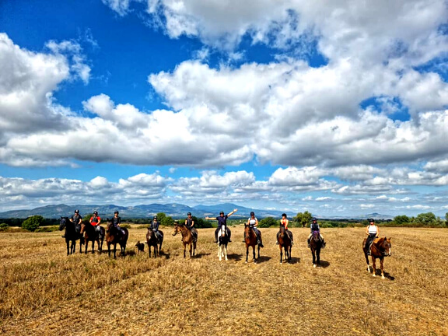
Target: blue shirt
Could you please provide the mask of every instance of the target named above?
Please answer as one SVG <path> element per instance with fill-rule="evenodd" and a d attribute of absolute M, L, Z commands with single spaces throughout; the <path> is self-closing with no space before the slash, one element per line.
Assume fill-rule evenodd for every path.
<path fill-rule="evenodd" d="M 159 226 L 159 222 L 157 221 L 153 221 L 151 224 L 151 229 L 155 231 L 158 231 Z"/>
<path fill-rule="evenodd" d="M 228 215 L 224 215 L 226 216 L 220 216 L 216 217 L 216 219 L 218 222 L 218 228 L 221 228 L 222 225 L 226 225 L 226 221 L 228 217 Z"/>

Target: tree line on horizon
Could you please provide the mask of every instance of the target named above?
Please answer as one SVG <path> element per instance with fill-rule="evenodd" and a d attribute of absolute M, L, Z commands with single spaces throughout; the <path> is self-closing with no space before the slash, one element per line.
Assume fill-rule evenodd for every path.
<path fill-rule="evenodd" d="M 443 219 L 431 212 L 427 212 L 411 217 L 404 215 L 395 216 L 393 220 L 376 220 L 377 225 L 391 227 L 447 227 L 448 223 L 448 211 Z M 45 218 L 39 215 L 35 215 L 26 219 L 16 218 L 10 218 L 0 219 L 0 231 L 6 231 L 10 227 L 20 227 L 25 230 L 35 232 L 46 232 L 58 230 L 55 226 L 59 225 L 59 219 Z M 344 227 L 351 227 L 368 226 L 368 220 L 359 221 L 339 220 L 323 220 L 319 222 L 321 228 Z M 312 217 L 310 212 L 300 212 L 290 220 L 289 227 L 309 227 Z M 273 217 L 267 217 L 259 220 L 259 228 L 266 228 L 279 226 L 280 220 Z M 216 223 L 193 216 L 192 217 L 197 228 L 209 228 L 216 227 Z M 173 226 L 175 219 L 161 212 L 156 215 L 161 226 Z M 129 218 L 122 221 L 132 224 L 150 225 L 152 218 Z M 245 219 L 229 219 L 228 221 L 230 226 L 245 223 Z M 82 217 L 85 224 L 89 223 L 89 220 L 94 214 L 88 214 Z M 101 224 L 105 224 L 107 219 L 103 219 Z M 181 225 L 184 219 L 183 217 L 180 221 Z"/>

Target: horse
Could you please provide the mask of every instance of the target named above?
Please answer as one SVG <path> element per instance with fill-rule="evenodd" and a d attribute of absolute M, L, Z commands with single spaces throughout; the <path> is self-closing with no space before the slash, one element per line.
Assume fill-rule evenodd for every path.
<path fill-rule="evenodd" d="M 107 226 L 106 237 L 106 241 L 108 248 L 108 254 L 110 258 L 111 249 L 111 245 L 114 245 L 114 258 L 116 258 L 116 246 L 117 242 L 120 246 L 120 249 L 121 255 L 124 255 L 129 234 L 128 230 L 126 228 L 120 229 L 124 231 L 124 234 L 120 234 L 118 235 L 116 230 L 119 230 L 119 228 L 114 227 L 110 221 Z"/>
<path fill-rule="evenodd" d="M 219 261 L 222 261 L 222 258 L 225 258 L 226 262 L 228 260 L 227 255 L 227 247 L 229 240 L 228 236 L 226 232 L 226 225 L 222 225 L 220 230 L 218 233 L 218 253 Z"/>
<path fill-rule="evenodd" d="M 184 248 L 184 258 L 186 258 L 186 246 L 189 245 L 189 251 L 190 257 L 194 256 L 195 254 L 196 247 L 196 243 L 193 239 L 193 237 L 191 231 L 183 224 L 176 224 L 175 223 L 173 236 L 178 235 L 176 234 L 180 232 L 182 236 L 182 240 Z"/>
<path fill-rule="evenodd" d="M 76 244 L 76 240 L 80 239 L 80 253 L 82 253 L 82 244 L 83 238 L 79 231 L 77 229 L 76 225 L 72 222 L 70 221 L 68 217 L 60 217 L 60 221 L 59 230 L 61 231 L 65 229 L 65 237 L 67 248 L 67 255 L 69 255 L 75 253 Z M 71 246 L 68 245 L 71 240 Z"/>
<path fill-rule="evenodd" d="M 151 229 L 149 227 L 146 236 L 147 243 L 149 252 L 149 257 L 151 257 L 151 248 L 153 245 L 154 249 L 154 257 L 158 257 L 156 256 L 160 254 L 163 241 L 163 232 L 159 230 L 158 232 L 161 234 L 160 242 L 156 235 L 156 233 Z"/>
<path fill-rule="evenodd" d="M 85 252 L 87 255 L 88 243 L 90 240 L 92 243 L 92 253 L 94 253 L 94 247 L 95 241 L 97 242 L 98 250 L 101 254 L 102 250 L 102 247 L 105 235 L 105 230 L 104 228 L 100 226 L 98 231 L 97 232 L 95 227 L 89 223 L 85 224 L 82 224 L 82 230 L 85 234 L 84 238 L 85 246 Z"/>
<path fill-rule="evenodd" d="M 322 242 L 320 238 L 320 234 L 319 231 L 313 231 L 313 233 L 310 242 L 310 247 L 313 258 L 313 267 L 317 267 L 317 265 L 320 265 L 320 253 L 322 246 Z"/>
<path fill-rule="evenodd" d="M 251 227 L 250 225 L 245 224 L 245 229 L 244 234 L 246 249 L 246 263 L 248 262 L 249 246 L 252 246 L 253 250 L 253 262 L 257 264 L 257 260 L 260 256 L 260 245 L 257 244 L 257 236 L 254 231 Z M 255 246 L 258 245 L 258 256 L 256 260 L 255 256 Z"/>
<path fill-rule="evenodd" d="M 283 251 L 283 247 L 285 251 L 285 260 L 289 261 L 290 263 L 292 259 L 291 254 L 292 245 L 291 242 L 292 236 L 292 232 L 289 231 L 289 235 L 286 231 L 284 226 L 280 224 L 280 231 L 278 235 L 277 236 L 277 240 L 279 245 L 280 251 L 280 264 L 282 264 L 283 260 L 282 261 Z"/>
<path fill-rule="evenodd" d="M 371 245 L 370 249 L 373 267 L 373 276 L 376 277 L 376 259 L 379 258 L 380 260 L 381 275 L 383 280 L 385 278 L 383 268 L 383 262 L 385 256 L 391 256 L 391 238 L 383 237 L 385 238 L 379 238 L 375 239 Z M 365 238 L 362 245 L 367 265 L 367 271 L 370 272 L 370 269 L 368 255 L 368 248 L 365 247 L 367 238 Z"/>

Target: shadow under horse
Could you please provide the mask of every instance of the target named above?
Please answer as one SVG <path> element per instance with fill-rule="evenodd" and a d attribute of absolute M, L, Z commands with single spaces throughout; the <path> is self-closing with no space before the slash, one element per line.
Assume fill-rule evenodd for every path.
<path fill-rule="evenodd" d="M 65 238 L 67 249 L 67 255 L 69 255 L 75 253 L 76 244 L 76 240 L 80 240 L 80 251 L 78 252 L 82 253 L 82 246 L 83 238 L 81 234 L 80 233 L 80 226 L 77 227 L 74 223 L 70 221 L 68 217 L 61 217 L 60 220 L 59 230 L 61 231 L 65 229 Z M 71 246 L 70 244 L 71 241 Z"/>
<path fill-rule="evenodd" d="M 313 267 L 315 267 L 320 264 L 320 254 L 322 247 L 322 240 L 320 239 L 320 235 L 319 231 L 313 231 L 313 233 L 310 242 L 310 247 L 313 259 Z"/>
<path fill-rule="evenodd" d="M 188 244 L 189 248 L 189 252 L 190 256 L 191 257 L 195 255 L 196 247 L 196 241 L 194 241 L 193 236 L 190 230 L 183 224 L 176 224 L 175 223 L 173 236 L 175 236 L 180 232 L 182 236 L 182 241 L 184 248 L 184 258 L 186 258 L 186 247 Z"/>
<path fill-rule="evenodd" d="M 384 273 L 383 269 L 384 257 L 391 256 L 391 238 L 383 237 L 385 238 L 376 238 L 371 245 L 370 249 L 373 267 L 373 276 L 376 277 L 376 259 L 379 258 L 380 260 L 380 266 L 382 279 L 385 279 Z M 367 271 L 370 272 L 370 269 L 368 255 L 368 246 L 366 249 L 366 244 L 367 238 L 365 238 L 362 245 L 367 265 Z"/>
<path fill-rule="evenodd" d="M 284 226 L 280 224 L 280 231 L 277 235 L 277 239 L 280 250 L 280 262 L 282 265 L 283 261 L 283 248 L 285 252 L 285 261 L 289 262 L 290 263 L 292 259 L 291 251 L 292 247 L 292 232 L 288 230 L 289 231 L 286 231 Z"/>
<path fill-rule="evenodd" d="M 248 261 L 249 247 L 251 246 L 253 249 L 253 262 L 256 263 L 258 258 L 260 258 L 260 246 L 257 242 L 257 236 L 251 225 L 249 225 L 245 224 L 244 236 L 246 248 L 246 264 Z M 255 246 L 258 246 L 258 254 L 257 259 L 255 257 Z M 260 233 L 260 241 L 261 239 L 261 231 Z"/>
<path fill-rule="evenodd" d="M 110 258 L 111 250 L 111 245 L 114 245 L 114 258 L 116 258 L 116 244 L 120 244 L 120 249 L 121 255 L 125 255 L 125 251 L 127 242 L 129 235 L 129 231 L 125 228 L 120 229 L 123 230 L 125 234 L 121 233 L 118 233 L 119 228 L 117 228 L 109 222 L 107 227 L 106 236 L 106 241 L 108 249 L 108 254 Z"/>
<path fill-rule="evenodd" d="M 162 246 L 164 236 L 162 231 L 158 231 L 161 236 L 159 240 L 156 235 L 156 233 L 151 229 L 149 227 L 146 236 L 147 243 L 149 252 L 149 259 L 151 256 L 151 247 L 154 247 L 154 257 L 156 257 L 160 254 Z"/>
<path fill-rule="evenodd" d="M 228 260 L 227 251 L 227 247 L 229 240 L 229 238 L 227 234 L 227 227 L 226 225 L 222 225 L 218 236 L 218 253 L 219 261 L 222 261 L 222 257 L 223 258 L 227 261 Z"/>
<path fill-rule="evenodd" d="M 89 223 L 86 224 L 82 224 L 81 233 L 81 235 L 83 231 L 84 233 L 85 253 L 87 254 L 88 244 L 90 240 L 92 243 L 92 253 L 94 253 L 94 249 L 95 241 L 97 242 L 98 250 L 98 252 L 102 253 L 102 248 L 105 236 L 105 230 L 103 227 L 99 226 L 99 230 L 97 231 L 95 227 Z"/>

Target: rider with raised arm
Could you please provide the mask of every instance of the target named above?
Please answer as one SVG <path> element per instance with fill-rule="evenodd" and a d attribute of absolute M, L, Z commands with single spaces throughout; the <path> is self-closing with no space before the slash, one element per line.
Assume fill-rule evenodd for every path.
<path fill-rule="evenodd" d="M 150 225 L 150 230 L 152 230 L 155 234 L 158 241 L 160 241 L 161 237 L 161 235 L 159 231 L 159 223 L 157 219 L 157 216 L 155 216 L 154 215 L 153 220 Z"/>
<path fill-rule="evenodd" d="M 310 247 L 310 241 L 313 234 L 313 232 L 317 231 L 319 234 L 320 238 L 322 242 L 322 248 L 325 247 L 326 244 L 323 237 L 320 233 L 320 228 L 318 223 L 317 222 L 317 218 L 313 217 L 312 219 L 312 223 L 310 226 L 311 233 L 310 234 L 308 238 L 308 247 Z"/>
<path fill-rule="evenodd" d="M 259 247 L 264 247 L 262 243 L 261 233 L 258 229 L 257 227 L 258 223 L 258 219 L 255 216 L 254 212 L 251 212 L 250 214 L 250 218 L 248 219 L 247 224 L 251 229 L 253 229 L 257 237 L 257 244 L 261 246 Z"/>
<path fill-rule="evenodd" d="M 284 227 L 285 229 L 285 233 L 288 234 L 289 237 L 291 241 L 291 247 L 293 244 L 293 236 L 291 232 L 289 230 L 288 232 L 288 227 L 289 221 L 287 218 L 286 212 L 282 214 L 282 218 L 280 221 L 280 225 Z M 278 238 L 280 234 L 280 230 L 277 234 L 277 240 L 276 245 L 278 245 Z"/>
<path fill-rule="evenodd" d="M 369 224 L 366 228 L 366 234 L 367 236 L 366 243 L 365 247 L 367 251 L 367 254 L 370 255 L 370 247 L 373 242 L 375 238 L 379 237 L 379 229 L 375 224 L 375 222 L 373 218 L 370 218 L 369 220 L 368 218 Z"/>
<path fill-rule="evenodd" d="M 192 217 L 191 212 L 187 212 L 187 217 L 185 221 L 185 225 L 187 229 L 189 229 L 192 235 L 194 243 L 195 242 L 197 242 L 197 231 L 195 227 L 194 226 L 195 223 Z"/>
<path fill-rule="evenodd" d="M 222 226 L 223 225 L 225 225 L 226 229 L 226 232 L 229 238 L 229 242 L 231 242 L 231 232 L 227 225 L 226 224 L 227 218 L 234 214 L 236 211 L 237 213 L 237 209 L 234 209 L 233 211 L 226 215 L 225 216 L 223 211 L 220 212 L 220 216 L 216 217 L 217 218 L 207 217 L 204 219 L 209 220 L 217 220 L 218 222 L 218 227 L 215 231 L 215 243 L 218 243 L 218 233 Z"/>

